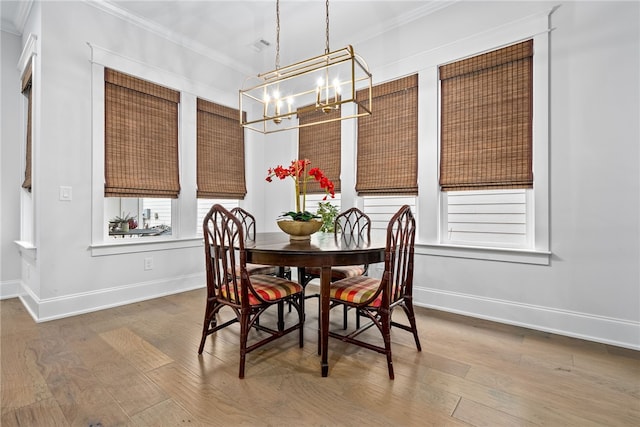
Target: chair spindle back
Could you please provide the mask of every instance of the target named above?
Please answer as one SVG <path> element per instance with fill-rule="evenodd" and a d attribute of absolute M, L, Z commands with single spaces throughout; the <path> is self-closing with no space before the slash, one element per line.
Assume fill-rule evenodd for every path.
<path fill-rule="evenodd" d="M 215 203 L 203 220 L 203 228 L 205 244 L 205 255 L 208 296 L 227 300 L 231 303 L 240 306 L 242 301 L 248 301 L 247 288 L 241 286 L 241 278 L 233 274 L 229 275 L 227 271 L 235 271 L 236 267 L 245 265 L 244 236 L 244 230 L 243 223 L 233 214 L 220 205 Z"/>
<path fill-rule="evenodd" d="M 337 215 L 334 224 L 334 230 L 336 234 L 340 233 L 343 240 L 370 240 L 371 226 L 371 220 L 366 214 L 357 208 L 353 207 Z"/>
<path fill-rule="evenodd" d="M 387 236 L 385 262 L 385 271 L 382 279 L 389 287 L 390 295 L 389 293 L 390 305 L 401 299 L 406 295 L 412 295 L 413 277 L 415 233 L 416 226 L 414 217 L 408 205 L 404 205 L 400 209 L 392 218 L 389 223 L 387 230 Z"/>

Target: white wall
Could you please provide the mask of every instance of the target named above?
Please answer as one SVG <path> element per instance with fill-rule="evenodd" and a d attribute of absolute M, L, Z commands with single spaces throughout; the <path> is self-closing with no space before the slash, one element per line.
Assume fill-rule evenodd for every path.
<path fill-rule="evenodd" d="M 40 45 L 37 60 L 39 70 L 39 125 L 34 147 L 39 167 L 34 172 L 34 194 L 36 209 L 36 260 L 30 277 L 18 276 L 22 283 L 21 298 L 36 319 L 44 320 L 204 286 L 203 256 L 198 242 L 174 248 L 163 246 L 143 252 L 95 256 L 90 248 L 93 217 L 92 194 L 92 81 L 91 50 L 87 43 L 100 47 L 133 62 L 142 64 L 153 73 L 173 76 L 184 81 L 190 93 L 185 98 L 200 96 L 232 106 L 237 102 L 237 92 L 221 93 L 213 83 L 222 87 L 239 87 L 244 77 L 223 66 L 191 51 L 161 39 L 83 2 L 46 2 L 39 4 L 42 12 L 41 27 L 31 25 L 31 31 L 37 32 Z M 187 219 L 193 214 L 193 227 L 184 227 L 183 238 L 195 233 L 195 204 L 186 199 L 180 216 Z M 195 177 L 183 181 L 182 194 L 195 196 Z M 73 197 L 71 201 L 59 201 L 59 186 L 71 186 Z M 193 172 L 195 160 L 191 149 L 191 160 L 181 164 L 181 171 L 189 178 Z M 144 270 L 144 260 L 153 257 L 153 270 Z M 17 64 L 17 58 L 6 63 Z"/>
<path fill-rule="evenodd" d="M 564 2 L 551 16 L 550 53 L 550 213 L 551 263 L 547 266 L 435 256 L 418 255 L 415 283 L 417 304 L 618 345 L 640 348 L 639 157 L 639 55 L 640 49 L 639 6 L 638 2 Z M 491 3 L 463 2 L 441 11 L 426 25 L 421 22 L 403 26 L 380 41 L 374 40 L 360 48 L 373 70 L 382 68 L 387 75 L 403 75 L 432 64 L 420 63 L 420 58 L 443 45 L 480 36 L 539 11 L 552 8 L 553 4 L 504 2 Z M 415 69 L 402 68 L 408 61 Z M 420 167 L 429 163 L 421 156 Z M 374 54 L 384 51 L 384 59 Z M 424 140 L 421 136 L 420 147 L 424 149 Z"/>
<path fill-rule="evenodd" d="M 553 31 L 550 36 L 550 208 L 551 264 L 546 266 L 434 256 L 419 253 L 415 278 L 417 304 L 640 349 L 639 145 L 638 106 L 639 3 L 635 2 L 564 2 L 551 16 Z M 240 86 L 244 76 L 212 60 L 158 38 L 82 2 L 46 2 L 42 4 L 41 55 L 42 81 L 37 208 L 38 293 L 30 289 L 27 280 L 15 270 L 1 280 L 20 280 L 23 284 L 23 299 L 36 319 L 43 320 L 203 286 L 202 254 L 198 246 L 94 257 L 89 249 L 92 225 L 91 76 L 88 42 L 162 70 L 191 79 L 198 88 L 205 88 L 200 95 L 216 101 L 224 87 L 229 91 L 227 105 L 233 106 Z M 404 67 L 407 59 L 551 8 L 552 3 L 530 2 L 459 2 L 424 19 L 407 24 L 376 39 L 362 41 L 354 47 L 368 61 L 377 82 L 418 71 Z M 266 168 L 296 158 L 296 135 L 276 134 L 265 137 L 247 132 L 247 184 L 249 193 L 243 205 L 257 214 L 260 231 L 275 231 L 274 218 L 293 200 L 285 182 L 265 183 Z M 10 246 L 4 233 L 4 220 L 7 201 L 4 184 L 7 173 L 5 155 L 18 156 L 17 149 L 5 150 L 5 132 L 19 134 L 18 130 L 6 130 L 3 92 L 3 169 L 3 249 Z M 62 185 L 73 187 L 73 201 L 58 201 L 58 188 Z M 353 144 L 353 126 L 343 126 L 347 145 Z M 155 268 L 144 272 L 143 259 L 153 255 Z M 6 86 L 3 43 L 3 91 Z M 194 166 L 181 165 L 185 174 Z M 184 194 L 194 194 L 194 188 L 187 187 Z M 180 215 L 195 215 L 189 208 Z M 2 253 L 3 267 L 8 254 Z"/>
<path fill-rule="evenodd" d="M 24 134 L 19 127 L 14 125 L 24 121 L 22 95 L 19 90 L 21 80 L 17 68 L 17 63 L 21 50 L 21 37 L 5 32 L 0 32 L 0 49 L 1 57 L 0 61 L 2 65 L 0 87 L 0 133 L 0 158 L 1 166 L 0 183 L 2 198 L 0 209 L 0 297 L 3 298 L 17 295 L 20 280 L 21 262 L 16 246 L 13 242 L 20 239 L 20 193 L 24 170 L 20 167 L 25 162 L 20 160 L 23 153 L 21 149 L 24 145 Z"/>

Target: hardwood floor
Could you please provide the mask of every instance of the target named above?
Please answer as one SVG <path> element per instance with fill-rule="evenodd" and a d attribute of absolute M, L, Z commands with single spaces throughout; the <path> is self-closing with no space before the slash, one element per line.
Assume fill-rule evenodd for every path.
<path fill-rule="evenodd" d="M 319 426 L 340 425 L 419 426 L 627 426 L 640 425 L 640 352 L 429 310 L 416 308 L 423 352 L 417 352 L 410 334 L 395 328 L 391 331 L 396 380 L 388 380 L 385 356 L 330 339 L 329 377 L 321 378 L 317 348 L 317 299 L 308 299 L 304 349 L 298 347 L 295 333 L 247 355 L 246 379 L 238 379 L 238 329 L 237 324 L 208 339 L 203 356 L 197 354 L 204 310 L 205 290 L 199 290 L 36 325 L 17 299 L 0 301 L 1 363 L 1 426 L 234 426 L 238 425 Z M 339 328 L 342 320 L 342 311 L 332 313 L 332 326 Z M 371 339 L 378 339 L 377 331 L 371 330 Z M 403 315 L 399 309 L 393 317 Z"/>

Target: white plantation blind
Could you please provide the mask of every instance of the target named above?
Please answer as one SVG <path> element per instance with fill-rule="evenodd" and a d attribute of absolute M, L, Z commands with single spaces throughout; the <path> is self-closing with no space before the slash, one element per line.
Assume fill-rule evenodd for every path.
<path fill-rule="evenodd" d="M 202 224 L 205 216 L 209 211 L 214 204 L 220 204 L 228 210 L 232 209 L 239 206 L 239 200 L 233 199 L 209 199 L 197 198 L 197 210 L 196 233 L 197 236 L 203 236 Z"/>
<path fill-rule="evenodd" d="M 529 240 L 527 202 L 527 190 L 523 189 L 516 190 L 496 190 L 453 192 L 443 193 L 443 218 L 445 218 L 441 232 L 443 243 L 477 245 L 503 247 L 526 247 Z"/>
<path fill-rule="evenodd" d="M 414 216 L 417 216 L 416 207 L 416 197 L 408 196 L 368 196 L 364 198 L 364 205 L 363 210 L 370 218 L 372 222 L 372 230 L 381 230 L 386 231 L 389 222 L 393 215 L 404 205 L 409 205 Z"/>

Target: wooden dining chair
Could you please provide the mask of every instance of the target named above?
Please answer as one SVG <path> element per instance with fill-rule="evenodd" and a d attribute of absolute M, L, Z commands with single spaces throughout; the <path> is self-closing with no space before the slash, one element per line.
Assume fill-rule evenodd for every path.
<path fill-rule="evenodd" d="M 352 207 L 336 216 L 334 223 L 334 233 L 336 237 L 342 239 L 346 242 L 356 240 L 370 241 L 371 221 L 369 216 L 356 207 Z M 348 266 L 334 266 L 331 270 L 331 282 L 351 277 L 364 276 L 368 273 L 368 265 L 350 265 Z M 316 278 L 320 278 L 321 269 L 318 267 L 305 268 L 303 285 L 305 286 L 312 280 Z M 348 306 L 344 306 L 343 318 L 344 330 L 347 326 Z M 360 327 L 360 321 L 359 316 L 356 316 L 356 327 Z"/>
<path fill-rule="evenodd" d="M 252 214 L 240 207 L 236 207 L 230 210 L 241 222 L 244 229 L 244 238 L 250 241 L 255 241 L 256 231 L 256 223 L 255 218 Z M 291 278 L 291 267 L 280 267 L 269 265 L 247 263 L 246 268 L 249 275 L 260 274 L 275 275 L 279 275 L 290 280 Z M 235 272 L 239 275 L 239 270 Z"/>
<path fill-rule="evenodd" d="M 384 272 L 381 280 L 365 276 L 350 277 L 331 283 L 330 296 L 332 304 L 355 308 L 362 317 L 366 317 L 370 321 L 349 334 L 341 334 L 329 330 L 329 336 L 379 352 L 386 355 L 390 380 L 394 378 L 390 334 L 392 326 L 412 332 L 418 351 L 422 351 L 418 335 L 412 301 L 415 231 L 415 220 L 408 205 L 404 205 L 390 220 L 387 229 Z M 382 334 L 384 347 L 360 340 L 356 336 L 375 325 Z M 399 323 L 392 321 L 392 311 L 398 306 L 402 307 L 408 319 L 409 325 Z"/>
<path fill-rule="evenodd" d="M 204 219 L 203 224 L 207 289 L 207 297 L 202 336 L 198 352 L 202 354 L 208 336 L 236 322 L 240 322 L 240 355 L 239 378 L 244 378 L 246 354 L 276 339 L 296 330 L 299 330 L 299 347 L 303 347 L 304 301 L 303 287 L 296 282 L 272 275 L 257 274 L 249 276 L 246 265 L 244 226 L 238 218 L 219 204 L 214 204 Z M 281 305 L 288 301 L 298 312 L 298 322 L 286 328 L 281 324 L 274 329 L 257 322 L 265 311 L 275 305 Z M 221 324 L 217 323 L 217 313 L 227 306 L 235 313 L 236 317 Z M 256 329 L 269 335 L 252 338 L 252 343 L 248 344 L 250 331 Z M 239 275 L 227 273 L 237 269 L 241 271 Z"/>

